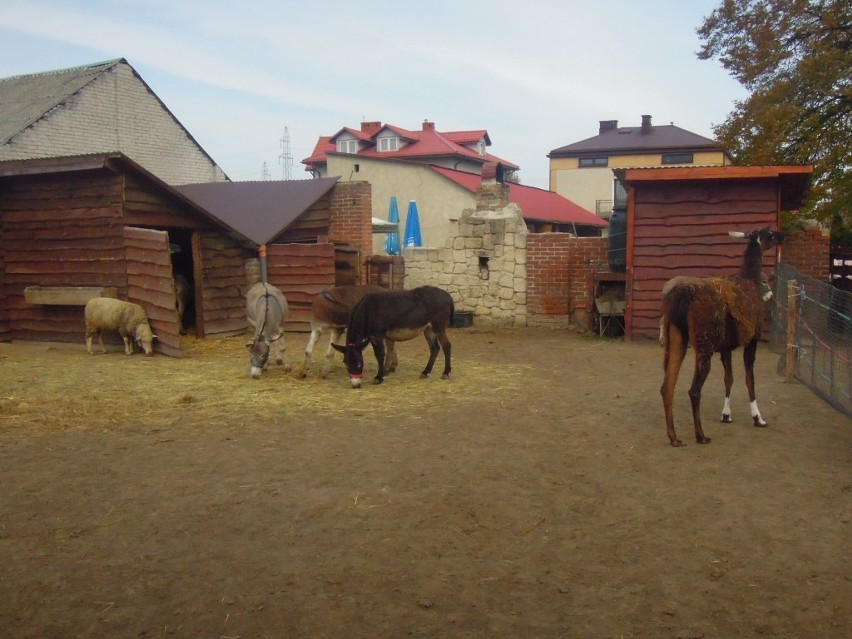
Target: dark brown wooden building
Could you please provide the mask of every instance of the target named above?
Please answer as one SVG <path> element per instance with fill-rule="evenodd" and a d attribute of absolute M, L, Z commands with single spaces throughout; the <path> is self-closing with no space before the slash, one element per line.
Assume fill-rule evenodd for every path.
<path fill-rule="evenodd" d="M 728 231 L 750 231 L 766 226 L 779 229 L 781 211 L 798 210 L 806 196 L 812 171 L 812 166 L 726 166 L 635 169 L 615 171 L 628 190 L 626 273 L 627 306 L 624 319 L 626 336 L 658 337 L 659 332 L 661 290 L 666 281 L 676 275 L 702 276 L 737 274 L 746 248 L 742 240 L 729 237 Z M 764 269 L 767 274 L 772 272 L 777 261 L 778 253 L 774 250 L 764 254 Z"/>
<path fill-rule="evenodd" d="M 196 295 L 187 316 L 199 335 L 232 334 L 245 330 L 245 310 L 239 287 L 244 287 L 246 259 L 256 254 L 250 241 L 120 153 L 0 162 L 0 309 L 0 339 L 10 339 L 81 342 L 84 338 L 83 306 L 91 296 L 110 296 L 137 302 L 145 308 L 156 336 L 155 351 L 180 356 L 173 273 L 180 272 L 187 277 Z"/>

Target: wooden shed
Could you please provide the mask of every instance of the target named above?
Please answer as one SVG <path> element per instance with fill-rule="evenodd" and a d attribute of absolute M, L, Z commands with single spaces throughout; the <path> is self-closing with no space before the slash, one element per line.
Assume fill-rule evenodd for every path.
<path fill-rule="evenodd" d="M 253 243 L 260 256 L 259 270 L 254 279 L 264 279 L 282 290 L 288 302 L 290 312 L 284 326 L 287 332 L 310 332 L 310 308 L 315 295 L 328 286 L 362 283 L 365 279 L 362 270 L 363 263 L 372 253 L 371 185 L 364 182 L 339 183 L 337 177 L 306 180 L 212 183 L 184 185 L 176 187 L 178 191 L 230 227 L 236 229 Z"/>
<path fill-rule="evenodd" d="M 195 295 L 187 316 L 198 336 L 235 334 L 246 330 L 245 307 L 240 291 L 245 285 L 245 261 L 255 253 L 250 241 L 119 152 L 80 156 L 0 162 L 0 310 L 0 339 L 83 342 L 85 326 L 82 308 L 91 296 L 110 296 L 137 302 L 145 308 L 157 338 L 154 349 L 167 355 L 180 356 L 180 339 L 175 308 L 174 273 L 182 273 L 190 283 Z"/>
<path fill-rule="evenodd" d="M 667 280 L 676 275 L 703 276 L 737 274 L 745 248 L 743 241 L 729 237 L 728 231 L 749 231 L 766 226 L 779 229 L 781 211 L 797 210 L 803 203 L 807 193 L 812 172 L 812 166 L 726 166 L 722 167 L 682 167 L 617 170 L 615 175 L 627 188 L 628 196 L 625 281 L 626 285 L 625 335 L 658 338 L 661 289 Z M 764 254 L 764 271 L 770 275 L 778 259 L 777 249 Z"/>

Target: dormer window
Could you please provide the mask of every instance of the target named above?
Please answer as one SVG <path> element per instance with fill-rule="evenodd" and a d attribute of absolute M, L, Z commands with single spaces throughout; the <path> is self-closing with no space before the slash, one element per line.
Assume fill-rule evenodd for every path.
<path fill-rule="evenodd" d="M 358 141 L 353 138 L 351 139 L 341 139 L 337 141 L 336 146 L 336 151 L 340 153 L 352 154 L 356 154 L 358 151 Z"/>
<path fill-rule="evenodd" d="M 399 148 L 399 137 L 393 136 L 388 136 L 384 137 L 380 137 L 378 140 L 378 151 L 383 152 L 388 152 L 397 151 Z"/>

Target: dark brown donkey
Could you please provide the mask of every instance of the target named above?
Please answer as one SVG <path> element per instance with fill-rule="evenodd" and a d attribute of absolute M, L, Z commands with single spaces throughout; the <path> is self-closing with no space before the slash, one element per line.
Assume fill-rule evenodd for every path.
<path fill-rule="evenodd" d="M 385 353 L 384 340 L 406 341 L 421 333 L 425 336 L 430 352 L 429 360 L 420 377 L 425 378 L 431 372 L 440 348 L 444 349 L 445 363 L 442 379 L 448 379 L 451 369 L 451 346 L 446 330 L 451 324 L 454 312 L 453 298 L 445 291 L 433 286 L 422 286 L 409 291 L 393 291 L 377 294 L 367 294 L 353 309 L 347 329 L 346 347 L 334 344 L 334 348 L 344 353 L 344 358 L 353 388 L 360 388 L 363 375 L 363 349 L 371 343 L 378 363 L 378 372 L 374 380 L 376 384 L 382 383 L 385 371 L 384 367 Z"/>
<path fill-rule="evenodd" d="M 720 353 L 724 368 L 725 400 L 722 416 L 722 422 L 731 422 L 730 394 L 733 377 L 731 366 L 731 351 L 742 345 L 746 383 L 754 426 L 767 426 L 757 407 L 754 386 L 754 365 L 758 341 L 762 333 L 765 311 L 761 288 L 762 253 L 781 243 L 784 234 L 765 228 L 748 233 L 730 232 L 730 236 L 748 239 L 739 275 L 729 277 L 685 278 L 675 282 L 663 296 L 661 334 L 665 349 L 664 360 L 664 379 L 661 388 L 668 435 L 672 446 L 683 446 L 675 431 L 672 410 L 674 391 L 687 346 L 691 343 L 695 352 L 695 369 L 692 384 L 688 392 L 691 402 L 696 442 L 703 444 L 711 442 L 703 433 L 700 415 L 701 391 L 710 371 L 712 354 Z"/>
<path fill-rule="evenodd" d="M 326 288 L 319 292 L 314 299 L 311 308 L 311 334 L 305 350 L 304 364 L 293 374 L 299 378 L 305 377 L 310 367 L 312 352 L 316 343 L 326 329 L 330 329 L 330 339 L 320 377 L 325 378 L 330 370 L 334 351 L 333 344 L 337 343 L 347 327 L 354 307 L 366 294 L 383 294 L 389 290 L 377 285 L 346 285 Z M 386 351 L 385 362 L 386 372 L 393 372 L 398 364 L 393 340 L 385 340 Z"/>

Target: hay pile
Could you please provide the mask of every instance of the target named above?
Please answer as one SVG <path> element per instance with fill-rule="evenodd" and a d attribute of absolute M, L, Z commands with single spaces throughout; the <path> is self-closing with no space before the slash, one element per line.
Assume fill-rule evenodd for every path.
<path fill-rule="evenodd" d="M 379 386 L 368 384 L 361 390 L 351 389 L 339 354 L 327 379 L 318 378 L 327 341 L 316 348 L 308 378 L 297 379 L 273 363 L 259 381 L 250 378 L 244 337 L 201 339 L 183 337 L 184 358 L 127 356 L 117 349 L 104 354 L 88 355 L 84 345 L 20 342 L 0 345 L 0 428 L 49 432 L 59 429 L 107 429 L 137 427 L 146 429 L 171 426 L 200 427 L 212 422 L 249 427 L 255 422 L 279 419 L 285 422 L 303 413 L 358 417 L 426 414 L 432 407 L 464 402 L 465 398 L 486 392 L 495 394 L 496 401 L 507 392 L 515 394 L 523 382 L 522 367 L 498 367 L 466 358 L 460 345 L 454 344 L 453 371 L 449 383 L 440 379 L 444 354 L 440 354 L 429 380 L 418 379 L 429 353 L 422 338 L 398 344 L 400 367 Z M 294 368 L 303 363 L 306 334 L 287 334 L 287 359 Z M 365 352 L 366 376 L 371 379 L 377 367 L 370 348 Z"/>

